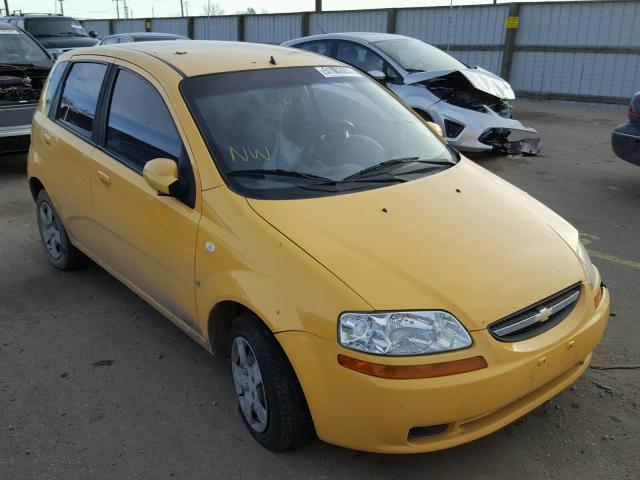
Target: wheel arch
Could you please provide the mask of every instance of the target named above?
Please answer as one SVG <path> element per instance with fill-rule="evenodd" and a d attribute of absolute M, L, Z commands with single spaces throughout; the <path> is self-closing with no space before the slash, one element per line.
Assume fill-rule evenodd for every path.
<path fill-rule="evenodd" d="M 45 190 L 45 188 L 42 182 L 36 177 L 32 177 L 30 178 L 29 179 L 29 186 L 32 197 L 34 201 L 36 201 L 39 193 L 41 192 L 39 191 Z"/>
<path fill-rule="evenodd" d="M 229 339 L 231 331 L 231 326 L 234 319 L 243 314 L 250 314 L 260 321 L 271 331 L 268 324 L 254 311 L 241 303 L 231 300 L 225 300 L 219 302 L 210 310 L 207 325 L 207 335 L 212 354 L 217 357 L 219 356 L 224 357 L 228 356 L 229 352 Z"/>

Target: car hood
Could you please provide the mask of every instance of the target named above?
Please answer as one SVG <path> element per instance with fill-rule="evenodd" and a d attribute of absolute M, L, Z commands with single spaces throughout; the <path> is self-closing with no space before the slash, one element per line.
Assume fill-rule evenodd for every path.
<path fill-rule="evenodd" d="M 354 290 L 376 310 L 417 309 L 444 309 L 456 315 L 470 331 L 483 329 L 490 323 L 532 304 L 584 279 L 584 270 L 576 253 L 578 233 L 572 226 L 536 200 L 465 158 L 445 171 L 410 182 L 362 192 L 311 199 L 278 201 L 248 199 L 249 203 L 256 213 L 289 238 Z"/>
<path fill-rule="evenodd" d="M 515 95 L 510 84 L 498 76 L 484 69 L 478 67 L 476 68 L 428 72 L 412 73 L 405 78 L 405 84 L 415 84 L 423 81 L 448 75 L 458 70 L 476 89 L 495 96 L 502 99 L 515 99 Z"/>
<path fill-rule="evenodd" d="M 99 40 L 91 37 L 65 36 L 55 37 L 57 36 L 50 36 L 48 37 L 38 37 L 37 39 L 46 49 L 66 49 L 84 47 L 90 47 L 99 43 Z"/>

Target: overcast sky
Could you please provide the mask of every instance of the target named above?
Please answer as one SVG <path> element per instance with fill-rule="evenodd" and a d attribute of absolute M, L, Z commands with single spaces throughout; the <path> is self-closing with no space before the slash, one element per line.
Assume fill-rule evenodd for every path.
<path fill-rule="evenodd" d="M 211 0 L 211 4 L 216 3 L 223 8 L 225 14 L 233 14 L 248 7 L 254 8 L 258 13 L 265 11 L 270 13 L 308 11 L 315 9 L 315 0 L 220 0 L 216 1 Z M 451 0 L 323 0 L 323 10 L 332 10 L 402 7 L 417 7 L 449 5 Z M 116 0 L 64 0 L 64 14 L 83 18 L 116 18 Z M 122 15 L 124 1 L 126 2 L 134 17 L 152 17 L 152 11 L 157 16 L 180 16 L 180 0 L 124 0 L 119 0 L 120 10 Z M 8 0 L 10 10 L 21 10 L 25 12 L 52 13 L 60 10 L 58 0 Z M 207 0 L 185 0 L 186 5 L 189 15 L 203 15 L 203 7 L 207 4 Z M 481 4 L 492 3 L 492 0 L 454 0 L 454 5 L 469 4 Z M 507 3 L 519 0 L 498 0 L 498 3 Z M 0 0 L 0 8 L 5 6 Z"/>

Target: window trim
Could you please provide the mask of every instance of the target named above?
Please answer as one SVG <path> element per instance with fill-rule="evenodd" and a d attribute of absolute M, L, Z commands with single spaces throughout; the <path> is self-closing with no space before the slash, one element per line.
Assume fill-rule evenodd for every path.
<path fill-rule="evenodd" d="M 50 111 L 53 111 L 51 119 L 53 122 L 71 133 L 77 138 L 91 145 L 95 146 L 95 133 L 98 126 L 98 114 L 100 107 L 100 103 L 105 87 L 107 78 L 112 65 L 110 62 L 92 59 L 81 59 L 77 60 L 70 60 L 67 65 L 57 93 L 57 97 L 50 107 Z M 73 66 L 79 63 L 88 63 L 101 64 L 106 66 L 105 72 L 97 99 L 92 128 L 90 137 L 86 137 L 77 130 L 60 120 L 58 116 L 62 98 L 62 93 L 66 84 Z"/>

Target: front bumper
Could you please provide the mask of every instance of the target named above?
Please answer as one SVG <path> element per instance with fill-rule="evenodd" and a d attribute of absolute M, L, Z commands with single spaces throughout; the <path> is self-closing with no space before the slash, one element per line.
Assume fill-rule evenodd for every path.
<path fill-rule="evenodd" d="M 440 100 L 429 108 L 429 113 L 433 119 L 437 123 L 446 131 L 445 121 L 450 120 L 465 127 L 456 137 L 447 137 L 448 144 L 460 150 L 471 152 L 484 152 L 496 150 L 493 145 L 481 141 L 486 132 L 498 129 L 511 131 L 520 135 L 535 138 L 540 137 L 535 129 L 523 126 L 518 120 L 503 117 L 490 110 L 485 113 L 459 107 Z"/>
<path fill-rule="evenodd" d="M 629 123 L 619 125 L 613 130 L 611 140 L 613 152 L 621 159 L 636 165 L 640 166 L 640 129 Z"/>
<path fill-rule="evenodd" d="M 306 396 L 318 436 L 327 442 L 358 450 L 385 453 L 419 453 L 452 447 L 487 435 L 512 422 L 554 396 L 574 382 L 588 367 L 592 353 L 604 333 L 609 314 L 609 292 L 605 289 L 598 309 L 588 306 L 592 300 L 583 298 L 568 318 L 550 330 L 528 340 L 514 343 L 501 343 L 492 338 L 486 329 L 470 332 L 475 343 L 470 349 L 427 357 L 387 358 L 361 354 L 341 348 L 335 341 L 330 341 L 305 332 L 293 331 L 278 333 L 277 337 L 295 369 Z M 369 376 L 343 368 L 335 360 L 339 353 L 373 362 L 399 365 L 449 361 L 481 355 L 487 360 L 488 368 L 462 374 L 419 380 L 392 380 Z M 409 438 L 409 431 L 414 427 L 445 426 L 439 433 Z"/>
<path fill-rule="evenodd" d="M 32 118 L 37 107 L 37 103 L 25 103 L 23 104 L 17 103 L 10 105 L 4 105 L 0 106 L 0 139 L 5 138 L 25 136 L 31 134 L 31 128 Z"/>

